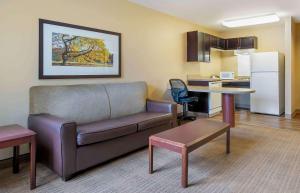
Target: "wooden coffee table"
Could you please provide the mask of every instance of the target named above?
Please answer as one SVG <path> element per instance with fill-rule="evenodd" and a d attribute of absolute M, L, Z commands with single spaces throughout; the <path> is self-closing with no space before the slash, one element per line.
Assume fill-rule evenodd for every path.
<path fill-rule="evenodd" d="M 18 173 L 19 171 L 19 163 L 18 159 L 19 155 L 19 145 L 29 143 L 30 147 L 30 188 L 31 190 L 35 188 L 36 188 L 36 133 L 28 129 L 22 127 L 18 125 L 10 125 L 8 126 L 4 126 L 0 127 L 0 148 L 14 147 L 13 152 L 13 173 Z"/>
<path fill-rule="evenodd" d="M 152 174 L 153 172 L 153 147 L 159 147 L 167 149 L 174 152 L 180 153 L 182 157 L 182 173 L 181 182 L 183 188 L 187 187 L 188 183 L 188 153 L 211 141 L 217 137 L 225 133 L 227 134 L 226 141 L 226 154 L 230 153 L 230 124 L 221 122 L 204 119 L 198 119 L 198 120 L 191 122 L 169 130 L 153 135 L 149 137 L 149 173 Z"/>

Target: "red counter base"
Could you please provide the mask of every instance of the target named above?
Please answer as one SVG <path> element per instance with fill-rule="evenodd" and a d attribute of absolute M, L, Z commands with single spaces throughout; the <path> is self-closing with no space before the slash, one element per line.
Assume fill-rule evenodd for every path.
<path fill-rule="evenodd" d="M 234 94 L 230 94 L 224 93 L 222 95 L 222 106 L 223 118 L 223 122 L 229 123 L 231 127 L 235 127 L 235 111 L 234 98 Z"/>

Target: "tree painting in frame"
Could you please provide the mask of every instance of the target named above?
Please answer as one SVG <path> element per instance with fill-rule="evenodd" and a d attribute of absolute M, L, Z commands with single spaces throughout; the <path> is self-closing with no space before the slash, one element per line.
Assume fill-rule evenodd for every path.
<path fill-rule="evenodd" d="M 121 34 L 119 33 L 107 31 L 86 27 L 41 19 L 39 21 L 39 41 L 40 45 L 39 52 L 39 79 L 55 79 L 78 78 L 91 78 L 114 77 L 121 77 Z"/>

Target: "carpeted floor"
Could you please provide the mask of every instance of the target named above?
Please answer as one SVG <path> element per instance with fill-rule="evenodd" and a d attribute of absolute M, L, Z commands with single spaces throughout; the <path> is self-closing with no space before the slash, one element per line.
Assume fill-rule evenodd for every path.
<path fill-rule="evenodd" d="M 53 192 L 60 193 L 112 193 L 116 192 L 129 193 L 159 193 L 164 192 L 173 193 L 182 192 L 227 193 L 296 193 L 300 192 L 300 132 L 295 130 L 279 129 L 263 127 L 255 127 L 248 124 L 242 123 L 236 128 L 232 129 L 232 152 L 229 156 L 225 154 L 225 136 L 221 136 L 214 141 L 191 153 L 189 159 L 189 187 L 185 189 L 181 188 L 180 183 L 181 169 L 180 165 L 181 163 L 179 154 L 159 149 L 155 149 L 154 154 L 154 163 L 155 173 L 151 175 L 148 174 L 148 161 L 147 148 L 87 171 L 67 182 L 64 182 L 49 170 L 42 165 L 38 165 L 37 172 L 37 182 L 38 188 L 32 192 L 48 193 Z M 0 193 L 18 193 L 29 192 L 28 177 L 28 164 L 22 164 L 20 173 L 15 175 L 11 174 L 11 167 L 0 171 Z"/>

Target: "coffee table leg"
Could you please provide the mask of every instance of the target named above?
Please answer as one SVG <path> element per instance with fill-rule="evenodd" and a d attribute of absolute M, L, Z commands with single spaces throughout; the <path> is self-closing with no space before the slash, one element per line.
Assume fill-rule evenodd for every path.
<path fill-rule="evenodd" d="M 153 172 L 153 147 L 151 143 L 151 141 L 149 138 L 149 153 L 148 151 L 149 155 L 149 174 L 152 174 Z"/>
<path fill-rule="evenodd" d="M 34 135 L 31 140 L 30 147 L 30 188 L 31 190 L 36 188 L 36 140 Z"/>
<path fill-rule="evenodd" d="M 13 149 L 13 173 L 15 174 L 19 172 L 19 146 L 14 146 Z"/>
<path fill-rule="evenodd" d="M 188 155 L 187 148 L 183 148 L 182 151 L 182 172 L 181 183 L 183 188 L 186 188 L 188 185 Z"/>
<path fill-rule="evenodd" d="M 229 154 L 230 152 L 230 128 L 229 128 L 226 134 L 226 139 L 227 137 L 226 142 L 226 153 Z"/>

